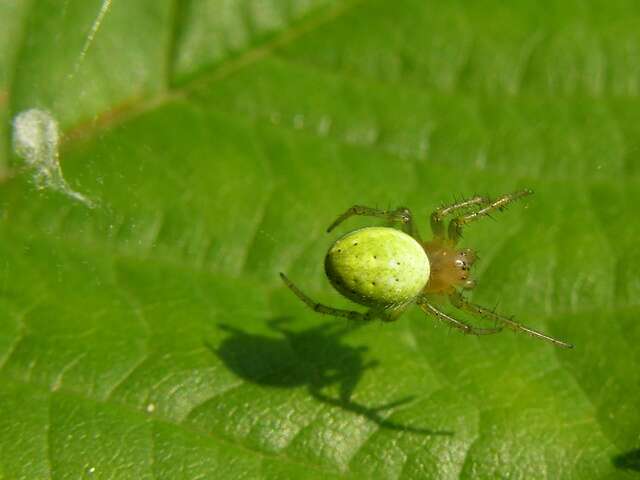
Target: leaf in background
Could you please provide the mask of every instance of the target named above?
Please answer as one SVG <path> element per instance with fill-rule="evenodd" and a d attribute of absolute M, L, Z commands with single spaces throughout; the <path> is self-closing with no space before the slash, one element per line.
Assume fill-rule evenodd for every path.
<path fill-rule="evenodd" d="M 10 170 L 0 189 L 0 411 L 0 477 L 5 478 L 542 478 L 632 478 L 637 475 L 640 441 L 639 266 L 637 205 L 640 201 L 639 32 L 634 2 L 481 3 L 280 1 L 2 1 L 0 13 L 7 28 L 0 33 L 0 112 L 4 116 L 2 157 Z M 498 194 L 527 186 L 537 194 L 495 218 L 469 227 L 464 242 L 480 252 L 475 300 L 517 315 L 518 320 L 576 344 L 574 351 L 562 351 L 523 336 L 464 337 L 448 331 L 414 309 L 392 324 L 351 325 L 312 313 L 282 286 L 276 272 L 284 271 L 311 296 L 336 307 L 349 304 L 329 288 L 322 269 L 323 255 L 334 237 L 322 233 L 337 214 L 352 204 L 412 207 L 425 234 L 428 214 L 439 203 L 476 192 Z M 10 118 L 31 107 L 50 111 L 63 128 L 62 169 L 72 188 L 99 202 L 92 210 L 57 192 L 35 190 L 10 147 Z M 344 230 L 372 222 L 354 219 Z"/>

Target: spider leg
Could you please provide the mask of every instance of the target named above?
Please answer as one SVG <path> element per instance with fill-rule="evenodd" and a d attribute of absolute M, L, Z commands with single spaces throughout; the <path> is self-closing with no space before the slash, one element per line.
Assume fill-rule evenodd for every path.
<path fill-rule="evenodd" d="M 443 206 L 434 211 L 431 215 L 430 219 L 432 232 L 435 237 L 442 239 L 445 237 L 445 229 L 443 219 L 447 216 L 459 211 L 473 206 L 486 204 L 490 202 L 490 199 L 480 196 L 476 196 L 469 199 L 463 200 L 447 206 Z"/>
<path fill-rule="evenodd" d="M 455 245 L 461 237 L 463 226 L 485 216 L 488 216 L 493 210 L 503 210 L 510 203 L 526 196 L 533 194 L 533 191 L 529 189 L 524 189 L 519 191 L 503 195 L 495 200 L 482 203 L 483 207 L 478 210 L 455 218 L 450 221 L 448 229 L 448 237 Z"/>
<path fill-rule="evenodd" d="M 479 335 L 485 335 L 494 334 L 499 332 L 503 329 L 501 327 L 491 328 L 478 328 L 467 324 L 454 318 L 439 310 L 428 302 L 425 298 L 419 297 L 416 302 L 421 309 L 426 313 L 433 316 L 437 319 L 457 329 L 466 334 Z"/>
<path fill-rule="evenodd" d="M 403 207 L 399 207 L 393 210 L 388 210 L 380 209 L 358 205 L 354 205 L 343 213 L 328 227 L 327 232 L 331 232 L 335 228 L 344 221 L 352 216 L 370 216 L 385 219 L 389 221 L 398 222 L 403 225 L 403 230 L 417 240 L 420 240 L 419 234 L 413 220 L 411 211 L 407 208 Z"/>
<path fill-rule="evenodd" d="M 530 328 L 510 318 L 500 315 L 485 307 L 472 303 L 467 300 L 458 292 L 454 292 L 449 297 L 451 302 L 455 307 L 478 317 L 501 323 L 515 332 L 522 332 L 533 337 L 547 341 L 557 346 L 565 348 L 573 348 L 573 345 L 554 338 L 536 330 Z"/>
<path fill-rule="evenodd" d="M 280 277 L 288 288 L 301 300 L 313 310 L 319 313 L 333 316 L 346 318 L 352 320 L 359 320 L 368 321 L 373 319 L 376 317 L 376 313 L 372 310 L 364 313 L 348 310 L 338 309 L 315 302 L 294 285 L 283 273 L 280 273 Z"/>

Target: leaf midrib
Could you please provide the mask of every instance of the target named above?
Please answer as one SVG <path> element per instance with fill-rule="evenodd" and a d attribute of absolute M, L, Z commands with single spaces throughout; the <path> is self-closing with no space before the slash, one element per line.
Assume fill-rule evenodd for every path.
<path fill-rule="evenodd" d="M 173 82 L 167 80 L 165 89 L 160 91 L 156 96 L 150 98 L 143 95 L 126 100 L 114 109 L 100 114 L 88 121 L 79 123 L 69 128 L 64 135 L 60 146 L 65 149 L 65 145 L 78 139 L 89 140 L 101 132 L 115 127 L 146 112 L 164 105 L 174 100 L 187 97 L 189 93 L 208 86 L 226 78 L 244 68 L 252 65 L 274 53 L 276 49 L 282 47 L 340 17 L 363 2 L 365 0 L 348 0 L 331 7 L 320 7 L 317 15 L 309 14 L 299 21 L 277 33 L 275 37 L 264 42 L 252 45 L 244 51 L 218 64 L 208 66 L 199 73 L 183 83 L 172 87 Z M 177 25 L 173 25 L 167 56 L 172 56 L 171 50 L 176 48 L 177 36 Z M 167 69 L 167 77 L 171 80 L 174 76 L 172 58 Z M 176 11 L 178 0 L 174 0 L 174 22 L 179 15 Z"/>

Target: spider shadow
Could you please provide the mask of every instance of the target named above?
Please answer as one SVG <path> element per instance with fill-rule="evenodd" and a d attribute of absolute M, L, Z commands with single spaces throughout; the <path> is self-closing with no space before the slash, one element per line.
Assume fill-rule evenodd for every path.
<path fill-rule="evenodd" d="M 229 333 L 217 348 L 209 344 L 205 345 L 222 360 L 226 367 L 245 380 L 268 387 L 291 388 L 306 386 L 310 394 L 319 401 L 363 416 L 386 429 L 426 435 L 450 435 L 454 433 L 404 425 L 384 418 L 383 412 L 411 402 L 414 396 L 405 397 L 383 405 L 372 407 L 360 404 L 350 399 L 364 372 L 378 365 L 377 361 L 364 362 L 363 355 L 367 347 L 352 347 L 340 341 L 344 335 L 358 327 L 344 323 L 330 322 L 298 332 L 289 330 L 282 325 L 287 323 L 287 318 L 277 318 L 268 322 L 269 327 L 282 338 L 251 334 L 229 325 L 220 324 L 219 328 Z M 338 384 L 338 394 L 335 398 L 323 392 L 326 388 Z"/>
<path fill-rule="evenodd" d="M 630 451 L 619 454 L 612 458 L 612 462 L 615 467 L 622 470 L 630 470 L 640 472 L 640 449 L 630 450 Z"/>

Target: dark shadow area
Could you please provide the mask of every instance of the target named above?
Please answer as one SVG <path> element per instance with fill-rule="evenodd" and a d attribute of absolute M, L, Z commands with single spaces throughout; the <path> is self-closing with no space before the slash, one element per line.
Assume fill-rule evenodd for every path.
<path fill-rule="evenodd" d="M 287 318 L 279 318 L 267 322 L 271 329 L 280 334 L 281 338 L 250 334 L 229 325 L 220 325 L 221 329 L 229 333 L 217 349 L 211 345 L 207 345 L 224 363 L 230 370 L 247 381 L 271 387 L 292 388 L 306 385 L 311 395 L 320 401 L 366 417 L 383 428 L 414 433 L 436 435 L 452 435 L 452 432 L 439 431 L 402 425 L 385 419 L 380 413 L 412 401 L 414 397 L 405 397 L 383 405 L 372 407 L 359 404 L 350 399 L 365 370 L 377 366 L 377 361 L 364 362 L 363 353 L 367 351 L 367 347 L 353 347 L 342 343 L 342 336 L 359 327 L 339 322 L 330 322 L 298 332 L 285 328 Z M 321 390 L 336 383 L 340 387 L 337 399 L 327 395 Z"/>
<path fill-rule="evenodd" d="M 637 471 L 640 472 L 640 449 L 636 449 L 618 455 L 612 458 L 612 462 L 616 468 L 620 469 Z"/>

